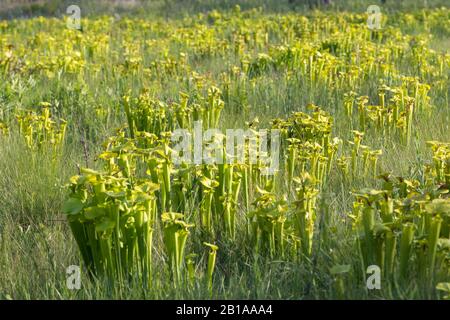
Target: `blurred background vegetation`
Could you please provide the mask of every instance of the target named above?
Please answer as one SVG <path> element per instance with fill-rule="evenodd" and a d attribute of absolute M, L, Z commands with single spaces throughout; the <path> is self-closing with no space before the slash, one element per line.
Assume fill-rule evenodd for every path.
<path fill-rule="evenodd" d="M 65 14 L 66 8 L 71 4 L 79 5 L 82 9 L 82 16 L 91 16 L 109 14 L 140 15 L 171 18 L 178 18 L 193 14 L 207 12 L 213 10 L 225 10 L 230 9 L 238 5 L 243 9 L 261 8 L 269 12 L 306 11 L 315 9 L 337 11 L 365 11 L 370 4 L 380 5 L 383 11 L 404 11 L 445 6 L 449 5 L 449 0 L 98 0 L 94 1 L 86 0 L 0 0 L 0 19 L 24 18 L 38 16 L 50 16 L 59 17 Z"/>

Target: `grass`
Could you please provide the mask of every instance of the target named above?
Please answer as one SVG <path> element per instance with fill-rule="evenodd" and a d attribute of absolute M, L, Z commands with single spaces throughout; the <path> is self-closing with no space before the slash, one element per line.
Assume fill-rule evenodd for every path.
<path fill-rule="evenodd" d="M 206 299 L 210 297 L 226 299 L 395 299 L 440 298 L 435 289 L 423 290 L 414 278 L 409 286 L 394 285 L 394 289 L 372 292 L 365 289 L 365 273 L 362 269 L 348 215 L 354 199 L 349 192 L 377 184 L 372 180 L 356 179 L 349 184 L 334 170 L 325 188 L 318 211 L 311 256 L 301 261 L 277 259 L 255 253 L 243 234 L 246 226 L 238 223 L 234 242 L 217 239 L 218 252 L 202 244 L 187 240 L 185 251 L 199 253 L 195 262 L 203 268 L 198 272 L 207 274 L 208 284 L 197 282 L 191 285 L 174 286 L 170 273 L 179 273 L 177 262 L 173 270 L 166 268 L 169 258 L 163 249 L 154 251 L 153 259 L 152 290 L 143 290 L 139 279 L 131 279 L 128 284 L 114 285 L 103 279 L 90 279 L 83 273 L 82 290 L 74 291 L 66 289 L 66 268 L 70 265 L 81 265 L 80 254 L 62 210 L 68 192 L 64 187 L 80 167 L 100 168 L 98 156 L 103 149 L 101 144 L 128 121 L 120 103 L 123 95 L 139 93 L 145 88 L 164 102 L 176 100 L 180 91 L 190 91 L 184 79 L 173 75 L 149 73 L 139 68 L 134 74 L 125 72 L 121 74 L 110 66 L 122 64 L 125 58 L 124 47 L 132 47 L 133 39 L 163 41 L 182 24 L 192 27 L 190 21 L 182 21 L 180 11 L 189 16 L 214 10 L 232 10 L 237 2 L 243 10 L 264 6 L 255 20 L 261 21 L 275 13 L 290 14 L 294 9 L 299 15 L 312 13 L 302 6 L 293 7 L 278 1 L 149 1 L 130 11 L 118 8 L 111 9 L 105 5 L 89 6 L 88 15 L 96 16 L 113 12 L 167 25 L 156 33 L 114 26 L 108 29 L 109 45 L 118 56 L 86 58 L 91 71 L 104 58 L 103 68 L 96 74 L 75 72 L 44 74 L 40 71 L 4 73 L 6 81 L 0 82 L 0 119 L 10 124 L 12 134 L 7 138 L 0 137 L 0 299 Z M 287 79 L 282 71 L 269 69 L 260 77 L 254 77 L 255 86 L 247 85 L 237 89 L 226 99 L 220 128 L 239 128 L 257 116 L 263 125 L 277 117 L 286 117 L 291 111 L 305 111 L 307 103 L 319 105 L 334 117 L 333 135 L 351 141 L 351 125 L 344 113 L 343 90 L 336 90 L 326 85 L 311 87 L 303 77 Z M 431 153 L 425 142 L 429 140 L 450 142 L 450 114 L 447 64 L 445 84 L 440 87 L 432 82 L 434 77 L 422 79 L 433 87 L 430 94 L 433 111 L 429 117 L 417 117 L 411 142 L 408 147 L 371 131 L 364 136 L 364 144 L 384 152 L 379 161 L 380 170 L 409 178 L 420 178 L 424 164 L 430 161 Z M 68 127 L 64 149 L 55 162 L 50 153 L 36 153 L 29 150 L 16 130 L 15 113 L 21 109 L 36 109 L 41 101 L 51 102 L 54 116 L 67 119 Z M 204 77 L 205 83 L 221 83 L 221 73 L 227 71 L 227 63 L 238 64 L 233 54 L 203 57 L 181 42 L 173 39 L 169 54 L 177 59 L 179 52 L 186 52 L 195 57 L 187 64 Z M 17 43 L 24 44 L 40 32 L 48 33 L 53 27 L 41 20 L 10 20 L 5 28 L 0 21 L 0 36 L 15 33 Z M 51 5 L 33 8 L 0 11 L 2 17 L 46 15 L 61 16 L 65 3 L 53 1 Z M 430 47 L 439 52 L 449 53 L 448 29 L 433 24 Z M 77 36 L 58 30 L 56 37 L 62 41 L 50 43 L 50 47 L 67 51 L 60 56 L 85 48 L 72 43 Z M 368 1 L 336 1 L 333 6 L 321 10 L 334 12 L 347 11 L 364 12 Z M 423 4 L 422 0 L 388 4 L 387 9 L 393 17 L 401 11 L 418 13 Z M 429 29 L 419 19 L 412 25 L 403 25 L 394 19 L 387 19 L 405 35 L 423 35 Z M 370 74 L 357 89 L 375 101 L 378 77 Z M 148 46 L 142 62 L 148 66 L 155 58 L 162 59 L 157 47 Z M 403 74 L 417 76 L 417 66 L 400 62 L 395 67 Z M 36 62 L 41 58 L 48 62 L 58 50 L 44 50 L 41 56 L 30 54 L 24 59 Z M 155 231 L 154 248 L 172 247 L 169 239 Z M 329 270 L 337 265 L 352 265 L 350 273 L 332 274 Z M 444 6 L 446 1 L 427 1 L 430 7 Z M 323 32 L 321 41 L 332 38 L 331 33 Z M 5 49 L 7 41 L 0 38 L 0 46 Z M 224 38 L 231 37 L 233 29 L 223 34 Z M 208 25 L 207 18 L 200 23 Z M 343 293 L 336 284 L 345 288 Z"/>

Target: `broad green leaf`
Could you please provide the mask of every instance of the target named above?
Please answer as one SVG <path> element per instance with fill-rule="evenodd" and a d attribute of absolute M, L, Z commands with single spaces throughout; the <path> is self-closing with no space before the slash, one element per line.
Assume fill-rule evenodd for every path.
<path fill-rule="evenodd" d="M 114 221 L 108 217 L 104 217 L 95 227 L 96 232 L 102 232 L 107 231 L 114 228 L 115 226 L 115 221 Z"/>
<path fill-rule="evenodd" d="M 86 219 L 91 220 L 95 219 L 102 216 L 106 214 L 106 213 L 105 209 L 97 207 L 88 207 L 90 208 L 86 208 L 84 212 L 85 212 L 84 215 Z"/>
<path fill-rule="evenodd" d="M 84 206 L 80 199 L 75 198 L 71 198 L 65 202 L 63 206 L 63 212 L 66 214 L 71 215 L 75 215 L 82 211 Z"/>

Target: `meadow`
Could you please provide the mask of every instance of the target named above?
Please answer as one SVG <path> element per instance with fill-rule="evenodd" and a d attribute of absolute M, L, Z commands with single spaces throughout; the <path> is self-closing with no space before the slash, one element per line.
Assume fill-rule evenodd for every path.
<path fill-rule="evenodd" d="M 65 13 L 66 4 L 56 1 L 21 12 L 0 10 L 0 90 L 0 299 L 450 299 L 450 8 L 442 1 L 405 1 L 379 5 L 383 13 L 379 30 L 368 27 L 367 1 L 339 1 L 312 9 L 282 1 L 166 1 L 144 1 L 142 6 L 118 8 L 82 3 L 80 28 L 72 28 Z M 243 161 L 229 155 L 228 135 L 202 137 L 202 154 L 224 161 L 194 162 L 188 152 L 176 153 L 174 136 L 181 129 L 190 137 L 196 137 L 195 124 L 201 122 L 204 130 L 243 130 L 251 135 L 244 141 Z M 67 286 L 68 266 L 81 266 L 81 287 L 75 291 Z M 378 271 L 382 282 L 370 288 L 367 279 Z M 265 133 L 272 133 L 267 150 L 260 147 Z M 278 156 L 276 170 L 268 174 L 266 169 L 276 161 L 269 154 Z"/>

